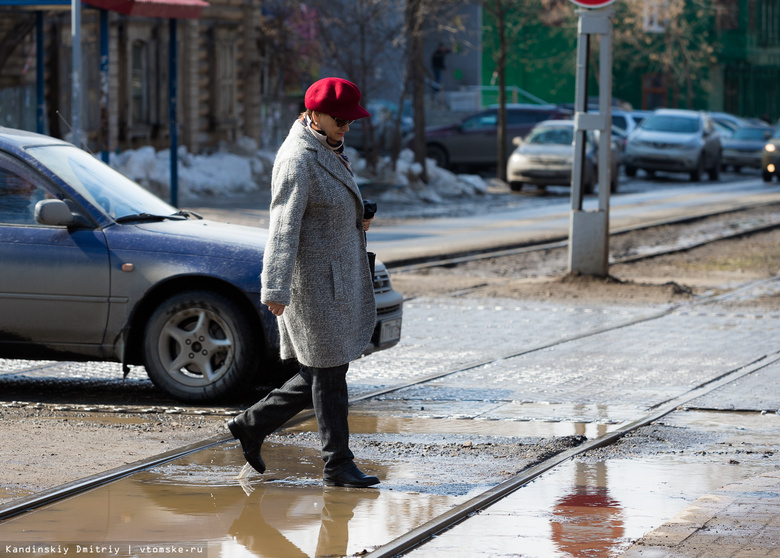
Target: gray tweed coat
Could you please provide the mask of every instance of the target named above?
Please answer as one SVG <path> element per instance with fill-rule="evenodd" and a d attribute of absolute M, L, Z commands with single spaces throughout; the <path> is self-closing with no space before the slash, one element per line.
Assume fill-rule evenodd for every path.
<path fill-rule="evenodd" d="M 362 227 L 363 207 L 361 194 L 350 173 L 336 155 L 319 142 L 300 122 L 296 121 L 277 154 L 272 173 L 272 199 L 270 209 L 270 233 L 263 260 L 261 301 L 286 304 L 285 312 L 277 319 L 280 331 L 282 359 L 296 358 L 301 364 L 321 368 L 338 366 L 359 358 L 370 341 L 377 318 L 372 280 L 367 262 L 365 237 Z"/>

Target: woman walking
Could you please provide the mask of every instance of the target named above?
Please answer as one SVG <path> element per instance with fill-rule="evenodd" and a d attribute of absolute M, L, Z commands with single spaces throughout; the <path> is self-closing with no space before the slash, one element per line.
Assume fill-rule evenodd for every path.
<path fill-rule="evenodd" d="M 344 151 L 344 137 L 352 121 L 369 115 L 359 103 L 361 95 L 356 85 L 341 78 L 325 78 L 314 83 L 306 92 L 304 113 L 297 119 L 277 154 L 273 169 L 269 237 L 264 256 L 261 299 L 277 317 L 280 333 L 282 359 L 297 359 L 301 366 L 299 372 L 282 386 L 227 423 L 232 435 L 240 441 L 246 461 L 260 473 L 266 471 L 260 452 L 264 439 L 305 407 L 313 406 L 320 434 L 324 464 L 324 484 L 333 486 L 366 487 L 380 483 L 378 477 L 364 475 L 353 462 L 354 455 L 349 449 L 347 372 L 350 362 L 361 355 L 370 341 L 376 321 L 376 313 L 372 279 L 367 258 L 365 234 L 371 223 L 364 218 L 363 201 Z"/>

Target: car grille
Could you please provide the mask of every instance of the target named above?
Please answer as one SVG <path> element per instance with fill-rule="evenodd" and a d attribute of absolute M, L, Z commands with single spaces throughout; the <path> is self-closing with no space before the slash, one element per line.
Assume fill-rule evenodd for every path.
<path fill-rule="evenodd" d="M 373 280 L 373 286 L 375 294 L 378 294 L 388 292 L 392 290 L 389 274 L 386 270 L 380 270 L 375 273 Z"/>
<path fill-rule="evenodd" d="M 377 315 L 379 316 L 391 314 L 397 312 L 402 308 L 401 304 L 394 305 L 385 307 L 377 308 Z"/>

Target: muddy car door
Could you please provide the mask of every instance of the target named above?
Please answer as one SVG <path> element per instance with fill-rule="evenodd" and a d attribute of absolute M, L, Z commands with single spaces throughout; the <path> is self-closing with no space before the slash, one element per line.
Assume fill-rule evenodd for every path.
<path fill-rule="evenodd" d="M 108 251 L 100 228 L 43 225 L 35 219 L 35 209 L 38 202 L 65 197 L 43 177 L 11 157 L 0 154 L 0 273 L 0 356 L 28 356 L 43 359 L 48 348 L 81 354 L 80 346 L 102 344 L 108 311 L 109 286 Z"/>

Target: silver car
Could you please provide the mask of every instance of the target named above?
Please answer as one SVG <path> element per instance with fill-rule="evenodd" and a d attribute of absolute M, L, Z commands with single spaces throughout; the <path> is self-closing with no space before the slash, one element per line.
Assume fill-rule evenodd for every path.
<path fill-rule="evenodd" d="M 691 181 L 699 181 L 706 170 L 711 180 L 719 180 L 722 153 L 721 138 L 710 116 L 703 112 L 677 109 L 659 109 L 646 119 L 627 139 L 623 158 L 626 174 L 632 178 L 640 168 L 652 177 L 656 171 L 679 172 L 688 173 Z"/>
<path fill-rule="evenodd" d="M 518 137 L 513 140 L 517 146 L 511 155 L 507 164 L 507 179 L 512 190 L 520 191 L 526 183 L 542 189 L 549 185 L 571 186 L 572 181 L 574 126 L 574 122 L 570 120 L 549 120 L 537 124 L 524 140 Z M 587 134 L 587 139 L 584 166 L 583 192 L 587 194 L 593 193 L 598 177 L 598 136 L 592 132 Z M 613 140 L 611 159 L 612 168 L 611 179 L 611 191 L 616 192 L 618 183 L 618 169 L 619 149 Z"/>

